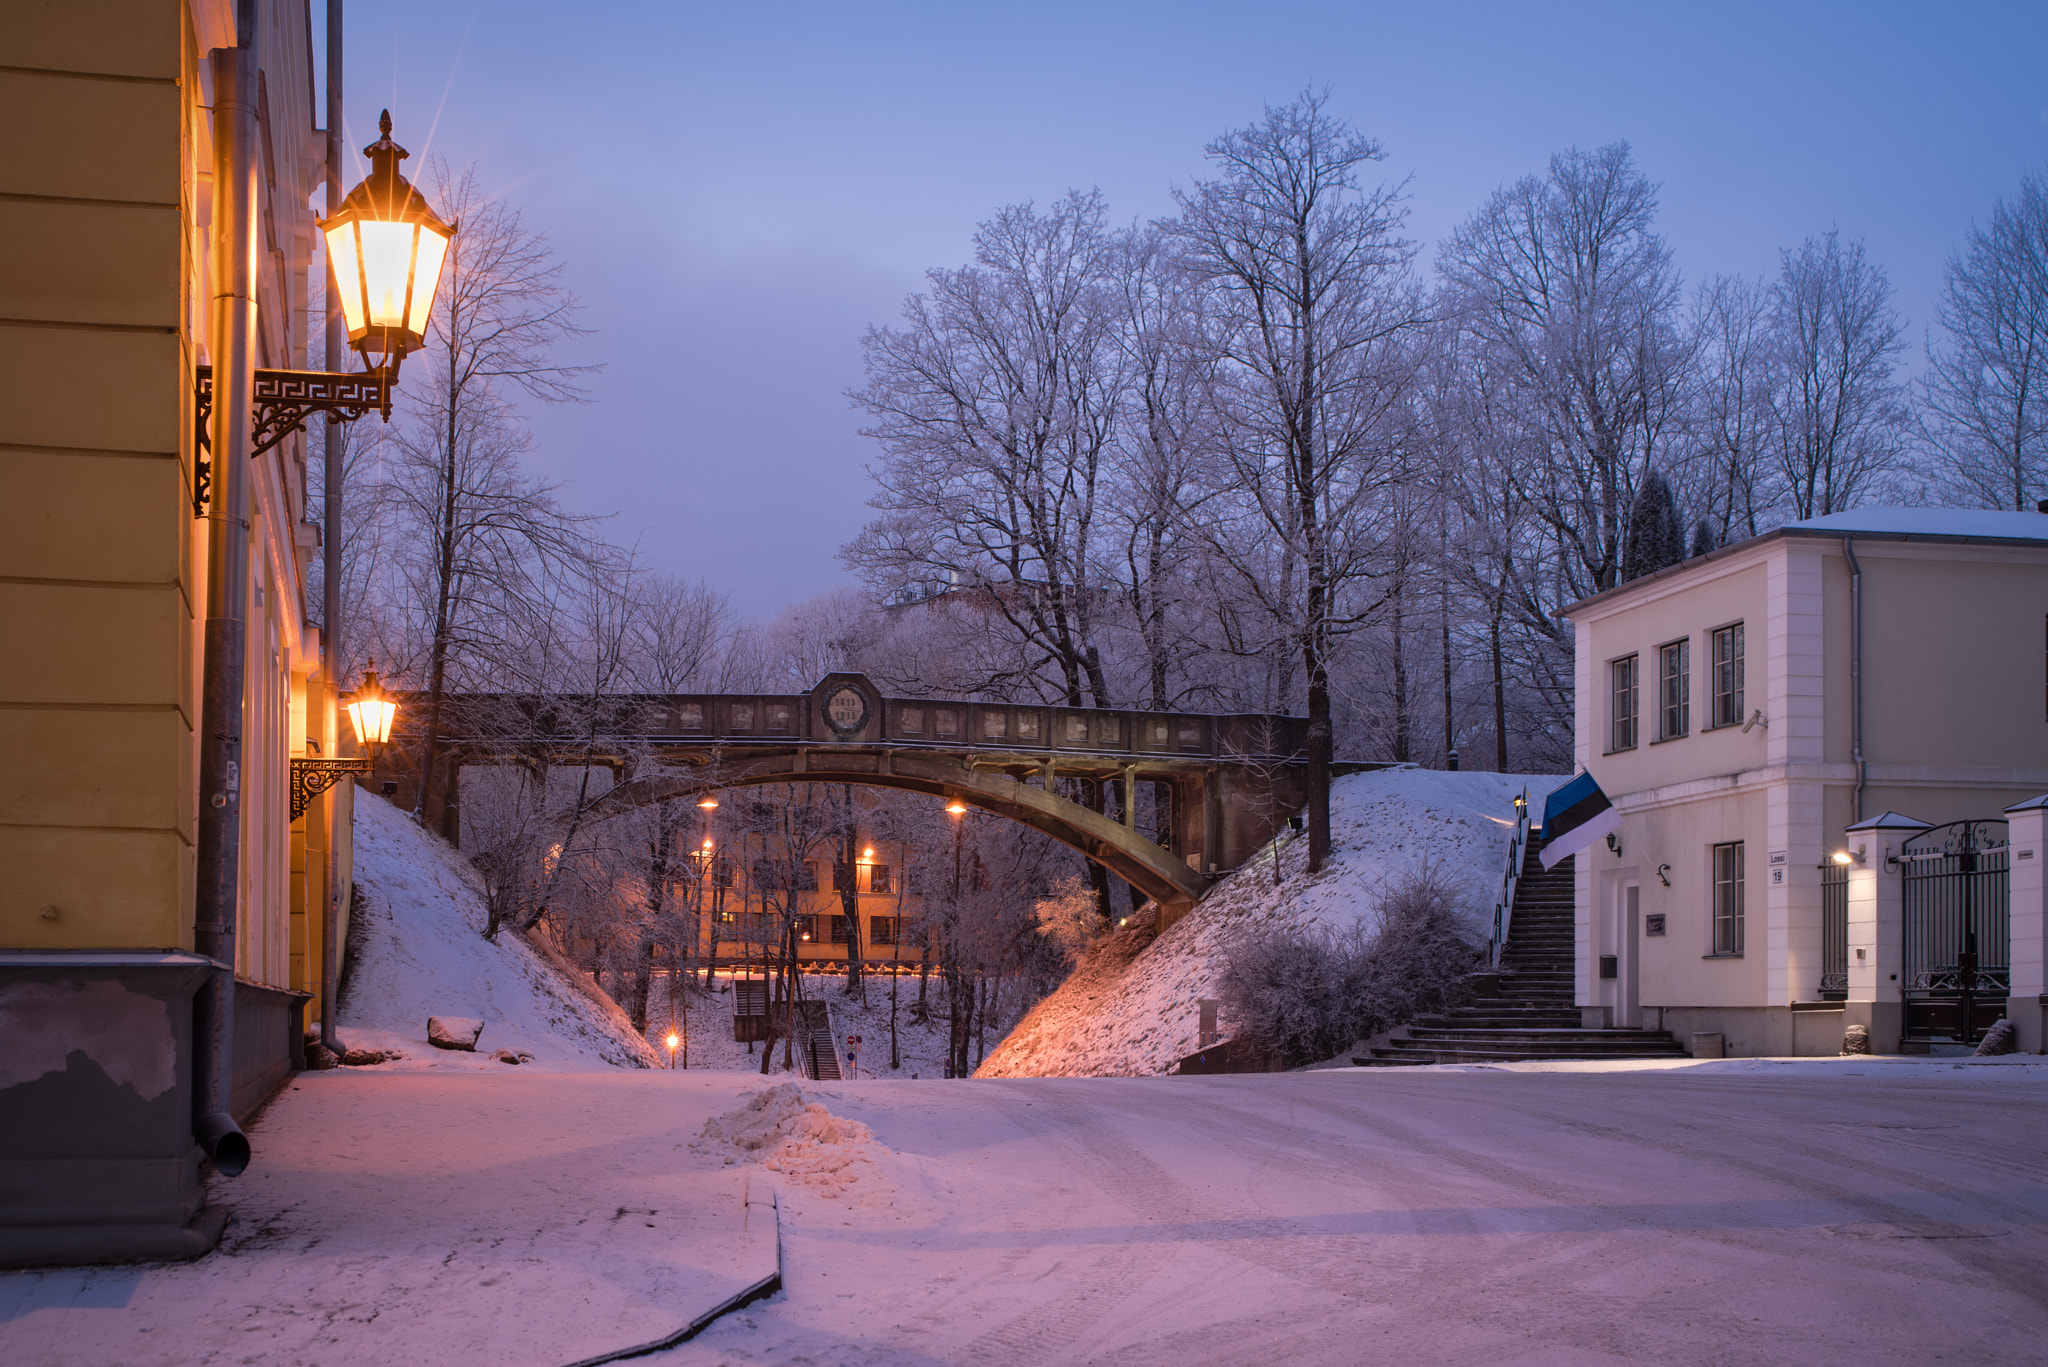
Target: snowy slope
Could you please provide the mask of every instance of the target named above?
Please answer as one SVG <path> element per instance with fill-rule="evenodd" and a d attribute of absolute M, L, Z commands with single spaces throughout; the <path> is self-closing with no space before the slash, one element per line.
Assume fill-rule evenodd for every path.
<path fill-rule="evenodd" d="M 1070 980 L 1037 1007 L 988 1058 L 976 1076 L 1127 1076 L 1165 1073 L 1196 1047 L 1200 998 L 1214 997 L 1226 948 L 1246 931 L 1274 923 L 1370 924 L 1381 888 L 1425 864 L 1435 864 L 1465 888 L 1472 907 L 1490 913 L 1512 829 L 1512 800 L 1526 785 L 1536 809 L 1561 777 L 1442 772 L 1408 767 L 1350 775 L 1334 782 L 1332 796 L 1333 857 L 1328 867 L 1313 880 L 1305 875 L 1306 841 L 1281 839 L 1282 882 L 1275 888 L 1272 846 L 1223 881 L 1192 911 L 1155 940 L 1135 926 L 1108 938 Z"/>
<path fill-rule="evenodd" d="M 363 896 L 361 932 L 350 936 L 355 956 L 336 1022 L 349 1046 L 402 1049 L 406 1057 L 389 1068 L 445 1066 L 508 1070 L 489 1056 L 499 1047 L 532 1053 L 534 1067 L 559 1070 L 647 1066 L 656 1062 L 655 1051 L 638 1037 L 624 1011 L 569 969 L 509 930 L 490 943 L 480 934 L 487 921 L 482 884 L 474 869 L 447 842 L 422 830 L 388 801 L 360 792 L 355 803 L 355 870 Z M 476 1054 L 438 1050 L 425 1043 L 429 1015 L 477 1017 L 486 1023 Z"/>

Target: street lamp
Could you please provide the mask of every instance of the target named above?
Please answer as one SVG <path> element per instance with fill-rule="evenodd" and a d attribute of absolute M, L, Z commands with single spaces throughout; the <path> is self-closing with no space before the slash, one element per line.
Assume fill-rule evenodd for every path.
<path fill-rule="evenodd" d="M 666 1036 L 665 1042 L 669 1052 L 669 1067 L 672 1071 L 675 1066 L 675 1059 L 676 1051 L 681 1041 L 679 1035 L 672 1029 Z"/>
<path fill-rule="evenodd" d="M 291 820 L 300 819 L 312 798 L 329 789 L 348 775 L 372 773 L 376 758 L 388 740 L 398 706 L 380 686 L 372 658 L 363 681 L 344 706 L 357 741 L 369 754 L 351 758 L 295 758 L 291 760 Z"/>
<path fill-rule="evenodd" d="M 379 683 L 372 658 L 361 684 L 345 707 L 358 742 L 366 748 L 373 762 L 388 741 L 398 704 L 387 696 Z"/>
<path fill-rule="evenodd" d="M 331 421 L 348 422 L 374 410 L 389 421 L 393 388 L 402 358 L 423 348 L 438 282 L 456 226 L 442 222 L 425 199 L 396 169 L 408 152 L 391 140 L 389 110 L 380 117 L 380 139 L 364 150 L 373 163 L 370 175 L 346 196 L 333 216 L 318 223 L 325 237 L 332 289 L 343 314 L 350 344 L 363 356 L 365 371 L 345 373 L 255 368 L 249 393 L 253 407 L 249 457 L 259 455 L 302 428 L 312 413 L 325 413 Z M 204 517 L 212 495 L 213 472 L 210 425 L 214 393 L 213 367 L 196 367 L 195 408 L 196 438 L 200 451 L 193 491 L 194 517 Z"/>
<path fill-rule="evenodd" d="M 380 115 L 380 139 L 364 150 L 372 164 L 371 174 L 347 195 L 334 215 L 318 224 L 326 239 L 333 280 L 351 346 L 362 356 L 366 367 L 394 380 L 403 357 L 424 347 L 435 290 L 456 226 L 444 223 L 417 189 L 399 173 L 398 162 L 410 154 L 392 140 L 389 110 Z M 389 412 L 389 389 L 385 392 L 385 417 Z"/>

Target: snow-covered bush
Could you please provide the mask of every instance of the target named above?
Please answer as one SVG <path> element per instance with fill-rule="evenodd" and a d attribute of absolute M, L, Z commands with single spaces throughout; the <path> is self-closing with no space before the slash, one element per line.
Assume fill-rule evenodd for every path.
<path fill-rule="evenodd" d="M 1436 868 L 1425 868 L 1390 886 L 1380 902 L 1377 933 L 1368 936 L 1359 923 L 1339 932 L 1322 926 L 1278 928 L 1242 940 L 1229 951 L 1219 985 L 1228 1032 L 1270 1054 L 1285 1068 L 1330 1057 L 1360 1039 L 1459 1002 L 1477 959 L 1457 890 Z"/>

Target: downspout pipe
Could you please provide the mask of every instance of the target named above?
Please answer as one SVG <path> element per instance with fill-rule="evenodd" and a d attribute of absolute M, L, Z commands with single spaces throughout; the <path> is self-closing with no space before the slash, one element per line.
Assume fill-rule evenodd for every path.
<path fill-rule="evenodd" d="M 257 203 L 255 16 L 254 0 L 239 0 L 238 46 L 209 53 L 213 82 L 213 191 L 211 239 L 214 488 L 207 520 L 208 577 L 203 666 L 194 947 L 215 965 L 195 1004 L 193 1134 L 217 1170 L 232 1177 L 247 1168 L 250 1146 L 233 1119 L 235 961 L 240 878 L 246 615 L 250 573 L 249 465 L 256 310 Z"/>
<path fill-rule="evenodd" d="M 1852 823 L 1863 819 L 1863 802 L 1867 776 L 1863 744 L 1862 643 L 1862 584 L 1860 568 L 1854 549 L 1854 536 L 1844 536 L 1843 547 L 1850 573 L 1851 693 L 1852 759 L 1856 768 L 1856 783 L 1852 800 Z"/>
<path fill-rule="evenodd" d="M 323 576 L 323 674 L 338 699 L 343 680 L 341 581 L 343 471 L 346 447 L 343 425 L 332 417 L 322 426 L 324 481 Z M 320 991 L 320 1033 L 322 1046 L 338 1055 L 345 1052 L 336 1031 L 337 987 L 342 947 L 339 943 L 339 863 L 337 849 L 342 798 L 337 790 L 327 801 L 330 825 L 327 837 Z M 343 196 L 343 0 L 327 0 L 326 135 L 326 205 L 329 218 L 338 212 Z M 332 282 L 332 272 L 328 272 L 324 345 L 324 369 L 338 373 L 347 350 L 345 329 Z M 337 717 L 337 740 L 345 724 Z"/>

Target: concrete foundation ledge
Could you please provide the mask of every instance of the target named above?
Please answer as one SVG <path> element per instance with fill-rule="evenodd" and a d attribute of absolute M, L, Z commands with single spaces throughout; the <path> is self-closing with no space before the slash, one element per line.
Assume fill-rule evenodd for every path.
<path fill-rule="evenodd" d="M 218 1243 L 230 1215 L 226 1206 L 205 1206 L 188 1224 L 24 1225 L 0 1225 L 0 1270 L 151 1262 L 189 1261 L 210 1252 Z"/>

